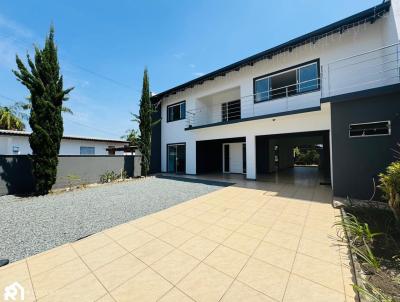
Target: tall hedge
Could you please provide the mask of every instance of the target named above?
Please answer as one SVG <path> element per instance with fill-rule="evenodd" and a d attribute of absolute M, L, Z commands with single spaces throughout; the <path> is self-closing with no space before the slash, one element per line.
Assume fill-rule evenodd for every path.
<path fill-rule="evenodd" d="M 44 48 L 40 49 L 35 45 L 35 54 L 34 61 L 27 54 L 27 59 L 30 71 L 27 69 L 17 54 L 16 60 L 18 71 L 12 70 L 19 81 L 29 90 L 32 107 L 30 112 L 29 123 L 32 130 L 29 141 L 32 151 L 33 172 L 35 179 L 36 194 L 41 195 L 47 194 L 52 187 L 56 180 L 58 157 L 63 130 L 62 106 L 63 102 L 68 99 L 68 94 L 73 88 L 64 90 L 63 85 L 63 78 L 60 74 L 60 68 L 57 55 L 57 49 L 54 40 L 54 29 L 52 25 L 49 34 L 46 39 Z"/>

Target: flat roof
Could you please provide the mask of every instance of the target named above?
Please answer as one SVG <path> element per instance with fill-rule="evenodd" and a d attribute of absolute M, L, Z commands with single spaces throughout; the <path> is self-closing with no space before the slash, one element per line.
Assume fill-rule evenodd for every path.
<path fill-rule="evenodd" d="M 102 138 L 91 137 L 75 136 L 63 136 L 62 139 L 75 140 L 94 141 L 104 142 L 121 143 L 129 143 L 129 142 L 125 140 L 121 140 Z M 6 130 L 0 129 L 0 135 L 17 136 L 28 136 L 32 133 L 31 132 L 23 131 L 10 130 Z"/>
<path fill-rule="evenodd" d="M 271 59 L 273 56 L 283 52 L 290 51 L 297 47 L 310 43 L 314 43 L 320 39 L 327 36 L 338 33 L 342 33 L 348 29 L 367 22 L 373 23 L 385 13 L 389 11 L 391 4 L 389 0 L 363 11 L 308 33 L 271 48 L 216 70 L 177 86 L 152 96 L 152 101 L 158 101 L 165 97 L 195 86 L 203 84 L 204 81 L 212 80 L 216 77 L 223 76 L 227 73 L 233 71 L 238 71 L 243 67 L 248 65 L 252 66 L 256 62 L 266 59 Z"/>

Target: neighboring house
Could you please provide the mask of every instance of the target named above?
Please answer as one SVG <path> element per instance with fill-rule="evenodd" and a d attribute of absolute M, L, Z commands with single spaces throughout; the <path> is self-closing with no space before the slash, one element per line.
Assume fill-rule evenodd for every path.
<path fill-rule="evenodd" d="M 321 154 L 321 169 L 332 185 L 335 195 L 369 198 L 373 191 L 373 179 L 377 182 L 377 176 L 393 158 L 392 150 L 400 139 L 399 135 L 400 107 L 399 39 L 400 35 L 400 4 L 397 0 L 392 2 L 386 1 L 374 7 L 202 76 L 153 96 L 152 100 L 158 107 L 157 115 L 162 121 L 154 128 L 152 142 L 152 171 L 193 174 L 214 173 L 243 173 L 247 179 L 261 179 L 270 173 L 293 167 L 293 147 L 309 145 L 318 146 Z M 264 37 L 268 42 L 268 28 Z"/>
<path fill-rule="evenodd" d="M 123 140 L 105 139 L 86 137 L 63 136 L 61 143 L 59 155 L 106 155 L 111 154 L 120 155 L 124 155 L 124 146 L 128 146 L 129 142 Z M 0 130 L 0 155 L 16 155 L 31 154 L 32 151 L 29 144 L 29 132 L 8 130 Z M 123 148 L 116 151 L 115 148 Z M 115 149 L 110 153 L 109 149 Z"/>

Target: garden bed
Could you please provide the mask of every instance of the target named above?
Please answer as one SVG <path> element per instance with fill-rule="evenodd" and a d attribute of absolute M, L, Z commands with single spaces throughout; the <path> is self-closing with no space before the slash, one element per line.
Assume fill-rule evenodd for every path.
<path fill-rule="evenodd" d="M 400 226 L 396 221 L 390 209 L 380 207 L 373 205 L 367 206 L 347 205 L 345 208 L 345 215 L 343 221 L 355 259 L 359 264 L 360 273 L 362 276 L 362 284 L 356 285 L 356 289 L 358 288 L 362 297 L 369 297 L 368 301 L 400 301 Z"/>

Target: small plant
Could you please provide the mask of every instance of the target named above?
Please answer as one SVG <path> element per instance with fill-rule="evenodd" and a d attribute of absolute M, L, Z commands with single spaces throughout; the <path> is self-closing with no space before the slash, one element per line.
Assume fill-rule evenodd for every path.
<path fill-rule="evenodd" d="M 363 296 L 370 301 L 381 302 L 395 302 L 395 300 L 391 297 L 385 294 L 379 289 L 375 287 L 375 286 L 368 282 L 364 281 L 365 287 L 365 288 L 361 287 L 357 285 L 353 285 L 353 289 L 358 292 Z"/>
<path fill-rule="evenodd" d="M 119 173 L 115 173 L 114 171 L 107 171 L 103 174 L 100 177 L 100 182 L 103 183 L 107 183 L 115 181 L 119 179 L 123 180 L 124 179 L 128 178 L 128 175 L 126 171 L 122 169 L 121 169 Z"/>
<path fill-rule="evenodd" d="M 372 233 L 367 223 L 361 223 L 357 218 L 357 217 L 347 212 L 347 215 L 340 221 L 335 223 L 336 226 L 340 226 L 347 230 L 349 233 L 350 238 L 349 239 L 353 245 L 360 245 L 364 242 L 366 244 L 372 244 L 374 237 L 384 234 L 382 233 Z"/>
<path fill-rule="evenodd" d="M 81 180 L 79 176 L 71 174 L 69 175 L 67 175 L 68 188 L 71 189 L 72 189 L 73 185 L 78 183 Z"/>
<path fill-rule="evenodd" d="M 365 241 L 364 240 L 364 245 L 363 247 L 359 247 L 352 245 L 351 246 L 352 251 L 357 255 L 357 257 L 361 259 L 363 264 L 368 266 L 369 268 L 375 270 L 373 271 L 378 271 L 380 268 L 380 263 L 379 261 L 372 252 L 372 251 Z"/>
<path fill-rule="evenodd" d="M 381 173 L 379 176 L 380 186 L 379 184 L 380 189 L 384 192 L 385 197 L 388 201 L 390 207 L 395 217 L 398 222 L 400 221 L 400 161 L 397 161 L 390 164 L 387 168 L 385 173 Z"/>
<path fill-rule="evenodd" d="M 103 183 L 108 183 L 114 181 L 118 178 L 118 175 L 113 171 L 106 171 L 105 173 L 100 176 L 100 182 Z"/>

